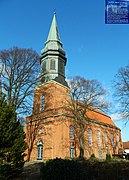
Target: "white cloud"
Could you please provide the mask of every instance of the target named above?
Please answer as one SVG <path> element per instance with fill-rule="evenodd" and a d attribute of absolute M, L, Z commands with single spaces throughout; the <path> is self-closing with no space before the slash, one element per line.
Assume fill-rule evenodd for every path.
<path fill-rule="evenodd" d="M 122 119 L 122 115 L 117 113 L 115 113 L 111 115 L 111 119 L 116 120 L 121 120 Z"/>
<path fill-rule="evenodd" d="M 129 117 L 129 113 L 125 112 L 126 113 L 115 113 L 111 115 L 111 118 L 115 121 L 124 120 L 128 118 Z"/>

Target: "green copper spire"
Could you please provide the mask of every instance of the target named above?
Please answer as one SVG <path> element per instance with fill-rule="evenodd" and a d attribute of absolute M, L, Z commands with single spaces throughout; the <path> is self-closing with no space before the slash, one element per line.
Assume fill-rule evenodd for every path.
<path fill-rule="evenodd" d="M 62 47 L 62 43 L 61 43 L 59 35 L 56 21 L 56 17 L 55 12 L 53 18 L 52 22 L 48 36 L 46 43 L 45 41 L 45 46 L 41 51 L 41 74 L 42 78 L 41 79 L 41 83 L 45 83 L 50 81 L 53 80 L 67 87 L 68 87 L 67 83 L 65 80 L 65 68 L 67 59 L 65 56 L 65 52 L 63 48 Z"/>
<path fill-rule="evenodd" d="M 48 36 L 47 41 L 46 43 L 50 41 L 57 41 L 61 43 L 58 31 L 56 19 L 55 12 L 53 18 L 52 22 Z"/>

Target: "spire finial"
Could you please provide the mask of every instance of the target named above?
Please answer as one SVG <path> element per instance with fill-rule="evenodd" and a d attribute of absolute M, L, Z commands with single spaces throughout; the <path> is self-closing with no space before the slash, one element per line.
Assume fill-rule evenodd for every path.
<path fill-rule="evenodd" d="M 54 15 L 56 15 L 56 9 L 54 9 Z"/>

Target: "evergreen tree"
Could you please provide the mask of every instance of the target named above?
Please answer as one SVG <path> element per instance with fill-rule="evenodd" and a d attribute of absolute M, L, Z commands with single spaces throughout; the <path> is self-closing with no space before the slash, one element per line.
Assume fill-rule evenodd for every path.
<path fill-rule="evenodd" d="M 0 177 L 2 177 L 2 174 L 6 175 L 6 177 L 7 177 L 9 172 L 13 173 L 14 171 L 19 170 L 23 167 L 24 163 L 24 152 L 26 148 L 25 137 L 25 135 L 23 131 L 19 121 L 17 119 L 15 110 L 12 105 L 8 105 L 5 99 L 5 95 L 4 97 L 0 92 Z"/>

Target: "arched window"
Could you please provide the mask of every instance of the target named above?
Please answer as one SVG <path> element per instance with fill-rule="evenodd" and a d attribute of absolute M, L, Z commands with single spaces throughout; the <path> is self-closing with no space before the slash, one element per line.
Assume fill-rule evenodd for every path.
<path fill-rule="evenodd" d="M 37 155 L 37 160 L 42 160 L 42 154 L 43 148 L 43 144 L 41 139 L 39 139 L 37 146 L 38 150 Z"/>
<path fill-rule="evenodd" d="M 91 146 L 92 146 L 92 132 L 90 128 L 88 128 L 88 145 Z"/>
<path fill-rule="evenodd" d="M 41 95 L 40 100 L 40 111 L 43 111 L 44 109 L 45 103 L 45 99 L 44 95 Z"/>
<path fill-rule="evenodd" d="M 74 128 L 75 127 L 71 126 L 69 128 L 69 133 L 70 139 L 74 139 Z"/>

